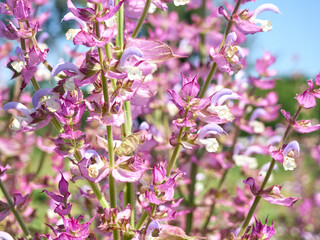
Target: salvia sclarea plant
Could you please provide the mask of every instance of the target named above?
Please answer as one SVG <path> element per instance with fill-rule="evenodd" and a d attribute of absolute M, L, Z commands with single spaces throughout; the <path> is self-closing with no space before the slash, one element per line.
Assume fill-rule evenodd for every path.
<path fill-rule="evenodd" d="M 50 20 L 50 12 L 40 11 L 49 2 L 45 0 L 7 0 L 1 4 L 0 36 L 6 40 L 0 47 L 1 59 L 11 71 L 15 83 L 12 89 L 2 87 L 0 91 L 1 121 L 0 147 L 1 151 L 0 184 L 2 195 L 0 203 L 0 239 L 245 239 L 269 239 L 277 236 L 276 229 L 284 239 L 295 234 L 306 239 L 316 239 L 319 232 L 320 179 L 303 179 L 304 167 L 299 159 L 310 153 L 315 160 L 314 164 L 320 162 L 319 141 L 295 140 L 290 137 L 291 132 L 310 133 L 319 129 L 320 125 L 299 117 L 300 111 L 312 109 L 316 106 L 316 98 L 320 98 L 320 75 L 308 81 L 304 91 L 296 95 L 297 109 L 294 114 L 281 109 L 274 89 L 277 72 L 271 66 L 277 59 L 267 51 L 255 63 L 256 74 L 249 77 L 245 71 L 250 50 L 244 47 L 247 37 L 272 30 L 272 23 L 259 17 L 263 11 L 280 12 L 276 5 L 259 3 L 253 11 L 246 10 L 244 4 L 256 0 L 239 0 L 219 6 L 208 0 L 119 0 L 113 1 L 89 0 L 81 7 L 71 0 L 64 2 L 67 12 L 60 21 L 73 22 L 76 27 L 65 32 L 65 37 L 75 45 L 74 49 L 66 48 L 68 58 L 55 65 L 50 64 L 46 57 L 56 50 L 49 48 L 45 41 L 50 37 L 45 28 L 45 22 Z M 262 200 L 272 204 L 267 208 L 282 206 L 291 207 L 302 197 L 302 204 L 293 210 L 295 225 L 294 232 L 286 232 L 284 223 L 265 214 L 259 219 L 256 210 Z M 281 192 L 283 185 L 270 185 L 276 168 L 297 172 L 301 178 L 292 181 L 292 192 L 297 193 L 295 198 Z M 224 187 L 229 181 L 235 168 L 240 169 L 239 179 L 229 188 Z M 277 120 L 280 111 L 284 117 L 282 124 L 274 125 L 267 123 Z M 300 187 L 303 181 L 313 187 L 311 194 Z M 264 97 L 256 93 L 262 90 L 267 92 Z M 265 164 L 261 164 L 261 158 L 269 159 Z M 29 84 L 34 91 L 26 91 Z M 188 12 L 188 18 L 180 16 Z"/>

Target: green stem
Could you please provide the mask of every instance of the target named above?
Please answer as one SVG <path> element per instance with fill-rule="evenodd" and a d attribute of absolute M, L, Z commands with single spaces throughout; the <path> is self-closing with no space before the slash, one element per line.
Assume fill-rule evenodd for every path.
<path fill-rule="evenodd" d="M 168 165 L 166 170 L 167 172 L 167 176 L 169 176 L 171 172 L 173 167 L 175 164 L 178 157 L 180 153 L 181 147 L 182 149 L 181 141 L 182 135 L 185 129 L 185 127 L 181 127 L 183 128 L 180 128 L 177 140 L 177 146 L 175 148 Z"/>
<path fill-rule="evenodd" d="M 200 55 L 201 63 L 204 64 L 206 59 L 206 55 L 205 38 L 205 32 L 202 32 L 200 35 Z M 206 15 L 206 0 L 202 0 L 202 4 L 200 10 L 200 15 L 203 20 L 205 19 Z"/>
<path fill-rule="evenodd" d="M 194 199 L 195 201 L 195 187 L 196 177 L 198 170 L 198 164 L 192 161 L 191 166 L 190 179 L 191 183 L 189 186 L 189 199 L 188 204 L 191 211 L 191 212 L 187 214 L 186 219 L 186 227 L 185 231 L 187 235 L 189 235 L 192 229 L 193 221 L 193 209 L 195 206 Z"/>
<path fill-rule="evenodd" d="M 126 188 L 124 192 L 125 196 L 124 201 L 124 206 L 127 206 L 125 205 L 130 204 L 132 210 L 131 213 L 130 224 L 133 228 L 134 227 L 135 213 L 136 210 L 135 205 L 135 197 L 136 199 L 134 188 L 134 183 L 126 183 Z M 132 132 L 132 117 L 131 106 L 130 101 L 125 101 L 123 107 L 124 109 L 125 119 L 123 135 L 124 138 L 128 137 Z"/>
<path fill-rule="evenodd" d="M 202 232 L 204 236 L 204 232 L 205 233 L 209 223 L 210 223 L 210 220 L 215 208 L 217 198 L 219 197 L 220 190 L 227 175 L 228 171 L 228 169 L 227 168 L 224 172 L 222 177 L 219 181 L 214 198 L 214 201 L 210 208 L 209 215 L 208 215 L 204 224 L 202 228 Z"/>
<path fill-rule="evenodd" d="M 240 237 L 244 234 L 253 215 L 261 199 L 261 193 L 264 189 L 271 175 L 276 162 L 273 158 L 272 160 L 269 167 L 269 168 L 262 184 L 261 185 L 258 195 L 256 196 L 252 205 L 243 223 L 240 231 L 238 236 Z M 292 119 L 289 123 L 283 136 L 278 146 L 278 149 L 281 149 L 289 134 L 292 127 L 292 123 L 296 120 L 302 109 L 302 105 L 301 107 L 300 104 L 295 114 Z"/>
<path fill-rule="evenodd" d="M 102 193 L 100 187 L 96 184 L 90 181 L 88 181 L 88 182 L 94 193 L 101 206 L 104 208 L 110 208 L 109 204 Z"/>
<path fill-rule="evenodd" d="M 132 38 L 136 38 L 143 24 L 146 17 L 151 4 L 151 0 L 147 0 L 141 16 L 138 22 L 136 27 L 133 32 L 131 36 Z"/>
<path fill-rule="evenodd" d="M 123 105 L 125 117 L 124 130 L 124 137 L 129 137 L 127 136 L 131 135 L 132 129 L 132 117 L 131 106 L 130 101 L 124 101 L 124 105 Z"/>
<path fill-rule="evenodd" d="M 113 137 L 112 128 L 109 124 L 107 127 L 107 140 L 108 144 L 109 162 L 109 168 L 112 169 L 114 168 L 114 160 Z M 109 176 L 109 186 L 110 204 L 111 208 L 116 208 L 117 206 L 117 201 L 115 181 L 111 173 Z M 113 230 L 113 237 L 115 240 L 119 240 L 120 238 L 119 230 Z"/>
<path fill-rule="evenodd" d="M 141 228 L 148 216 L 148 215 L 147 211 L 144 211 L 138 222 L 135 227 L 136 230 L 139 230 Z"/>
<path fill-rule="evenodd" d="M 106 78 L 104 74 L 103 57 L 103 53 L 102 48 L 98 48 L 98 51 L 101 68 L 101 77 L 103 93 L 104 101 L 106 105 L 107 103 L 107 109 L 105 109 L 105 113 L 109 115 L 109 105 L 110 107 L 108 88 L 108 83 Z M 109 168 L 112 169 L 114 168 L 114 159 L 113 138 L 112 127 L 108 125 L 107 128 L 107 138 L 108 146 L 109 164 Z M 110 204 L 111 208 L 115 208 L 117 207 L 116 194 L 116 190 L 115 181 L 111 173 L 109 176 L 109 188 Z M 120 237 L 119 230 L 113 230 L 113 238 L 116 240 L 120 239 Z M 97 31 L 96 33 L 98 37 L 100 36 L 99 31 L 99 27 L 97 27 Z"/>
<path fill-rule="evenodd" d="M 45 158 L 46 158 L 47 153 L 44 151 L 43 151 L 41 155 L 39 164 L 37 169 L 35 173 L 35 176 L 34 177 L 38 176 L 38 175 L 40 172 L 43 166 Z"/>
<path fill-rule="evenodd" d="M 120 49 L 121 53 L 123 52 L 124 42 L 124 6 L 122 3 L 122 5 L 117 13 L 117 25 L 118 35 L 116 37 L 116 44 Z M 117 0 L 115 1 L 116 5 L 119 4 L 120 0 Z"/>
<path fill-rule="evenodd" d="M 19 213 L 15 208 L 13 201 L 10 196 L 1 179 L 0 177 L 0 187 L 8 203 L 11 208 L 10 208 L 22 230 L 25 236 L 28 240 L 31 239 L 32 239 L 29 229 L 28 229 Z"/>
<path fill-rule="evenodd" d="M 33 86 L 36 92 L 37 91 L 41 88 L 40 87 L 38 83 L 35 78 L 36 77 L 32 77 L 31 80 Z"/>
<path fill-rule="evenodd" d="M 105 45 L 105 49 L 106 55 L 108 60 L 111 60 L 112 59 L 112 55 L 110 45 L 109 43 Z"/>

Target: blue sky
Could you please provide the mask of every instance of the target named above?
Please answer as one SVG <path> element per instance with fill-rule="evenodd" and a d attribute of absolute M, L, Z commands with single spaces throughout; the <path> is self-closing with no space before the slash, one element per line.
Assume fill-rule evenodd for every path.
<path fill-rule="evenodd" d="M 276 14 L 272 12 L 265 12 L 259 15 L 259 19 L 267 19 L 272 22 L 273 28 L 270 32 L 260 33 L 249 36 L 253 41 L 253 43 L 250 47 L 251 56 L 248 60 L 254 61 L 252 60 L 262 56 L 263 50 L 268 51 L 278 57 L 276 62 L 274 68 L 278 70 L 278 74 L 283 75 L 288 75 L 298 73 L 304 74 L 311 78 L 314 78 L 316 74 L 320 72 L 320 0 L 258 0 L 255 2 L 250 2 L 244 6 L 250 9 L 254 9 L 264 3 L 272 3 L 278 6 L 282 14 Z"/>

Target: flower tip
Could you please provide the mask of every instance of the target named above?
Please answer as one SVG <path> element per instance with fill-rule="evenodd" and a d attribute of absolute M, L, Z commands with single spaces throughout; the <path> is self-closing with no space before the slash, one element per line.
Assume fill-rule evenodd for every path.
<path fill-rule="evenodd" d="M 68 70 L 76 73 L 77 74 L 81 74 L 81 73 L 78 67 L 72 63 L 68 62 L 64 62 L 57 64 L 52 70 L 52 76 L 56 76 L 57 75 L 62 71 Z"/>
<path fill-rule="evenodd" d="M 271 11 L 275 13 L 280 13 L 280 12 L 279 8 L 275 5 L 271 3 L 267 3 L 260 5 L 254 12 L 254 13 L 252 17 L 255 18 L 263 12 L 266 11 Z"/>
<path fill-rule="evenodd" d="M 6 232 L 0 231 L 0 239 L 7 240 L 14 240 L 12 236 Z"/>
<path fill-rule="evenodd" d="M 142 51 L 137 47 L 129 47 L 125 49 L 120 59 L 119 65 L 121 66 L 119 67 L 123 67 L 125 66 L 125 62 L 127 61 L 129 57 L 133 56 L 142 57 L 143 55 Z"/>
<path fill-rule="evenodd" d="M 228 44 L 232 44 L 237 40 L 237 36 L 235 32 L 232 32 L 228 34 L 226 39 L 226 43 Z"/>
<path fill-rule="evenodd" d="M 37 108 L 40 101 L 42 97 L 49 95 L 50 95 L 54 94 L 52 93 L 52 89 L 50 88 L 43 88 L 35 92 L 32 98 L 32 103 L 35 108 Z"/>

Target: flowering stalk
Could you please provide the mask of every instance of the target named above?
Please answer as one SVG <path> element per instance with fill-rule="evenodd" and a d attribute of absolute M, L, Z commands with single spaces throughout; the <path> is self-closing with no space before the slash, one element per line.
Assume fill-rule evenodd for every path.
<path fill-rule="evenodd" d="M 232 13 L 227 26 L 221 42 L 219 47 L 219 51 L 222 48 L 225 43 L 227 36 L 230 32 L 231 28 L 233 24 L 233 18 L 234 14 L 236 14 L 240 6 L 241 2 L 241 0 L 238 0 L 233 12 Z M 212 78 L 216 72 L 217 68 L 217 64 L 218 63 L 214 62 L 207 77 L 203 86 L 200 92 L 199 97 L 199 98 L 203 98 L 211 82 Z"/>
<path fill-rule="evenodd" d="M 180 143 L 182 135 L 185 129 L 181 128 L 179 132 L 178 138 L 177 141 L 177 145 L 174 150 L 173 154 L 169 162 L 167 169 L 167 175 L 169 175 L 179 155 L 180 151 L 182 147 Z M 199 94 L 199 98 L 203 98 L 211 82 L 211 80 L 217 69 L 217 66 L 216 61 L 212 66 L 204 84 L 201 89 Z M 240 6 L 241 0 L 238 0 L 234 10 L 231 17 L 229 21 L 221 43 L 219 49 L 221 49 L 224 44 L 226 40 L 226 38 L 230 31 L 233 23 L 233 16 L 238 10 Z M 187 115 L 188 110 L 187 108 L 186 113 Z"/>
<path fill-rule="evenodd" d="M 230 150 L 230 157 L 229 161 L 232 161 L 236 144 L 237 144 L 237 140 L 241 131 L 240 127 L 239 125 L 235 125 L 235 132 Z M 214 199 L 216 200 L 219 195 L 219 193 L 223 184 L 225 181 L 229 172 L 229 169 L 224 170 L 224 171 L 222 176 L 218 183 Z M 214 211 L 216 205 L 216 201 L 214 201 L 210 208 L 209 214 L 203 226 L 202 227 L 202 233 L 205 234 L 207 228 L 209 223 L 210 223 L 210 219 Z M 240 124 L 242 120 L 245 119 L 245 114 L 249 105 L 250 104 L 246 104 L 244 107 L 243 111 L 242 116 L 239 121 Z M 248 96 L 249 100 L 253 95 L 256 88 L 253 86 Z"/>
<path fill-rule="evenodd" d="M 191 182 L 189 186 L 189 197 L 188 201 L 189 207 L 193 208 L 195 206 L 194 199 L 195 201 L 195 194 L 196 176 L 198 172 L 198 164 L 193 162 L 191 163 L 190 178 Z M 187 214 L 186 219 L 186 234 L 188 234 L 191 232 L 193 223 L 193 209 L 192 209 L 190 213 Z M 200 152 L 198 155 L 196 151 L 196 155 L 197 159 L 200 159 L 203 155 L 206 152 L 204 151 L 206 150 L 202 149 L 197 152 Z"/>
<path fill-rule="evenodd" d="M 103 61 L 104 57 L 102 48 L 98 47 L 98 53 L 100 62 L 101 70 L 101 79 L 103 92 L 104 102 L 107 106 L 108 107 L 104 109 L 103 114 L 108 114 L 110 103 L 109 98 L 108 87 L 108 83 L 106 77 L 104 73 L 104 66 Z M 114 158 L 113 139 L 112 126 L 109 125 L 105 128 L 107 128 L 107 136 L 108 148 L 109 164 L 109 168 L 113 170 L 114 164 Z M 116 208 L 117 206 L 116 193 L 115 181 L 111 173 L 109 176 L 109 187 L 110 207 L 112 208 Z M 115 229 L 117 230 L 113 230 L 113 238 L 117 240 L 118 239 L 120 239 L 119 230 Z M 99 23 L 96 23 L 96 34 L 98 39 L 100 39 Z M 96 5 L 96 11 L 100 7 Z"/>
<path fill-rule="evenodd" d="M 261 193 L 264 189 L 270 177 L 274 167 L 276 163 L 275 159 L 272 159 L 268 170 L 262 184 L 260 188 L 259 193 L 255 198 L 246 218 L 243 223 L 240 231 L 238 236 L 240 237 L 244 234 L 253 215 L 260 201 L 261 197 Z M 302 109 L 302 105 L 299 105 L 298 109 L 293 117 L 289 122 L 284 134 L 278 146 L 278 149 L 281 149 L 289 134 L 292 127 L 292 123 L 296 120 Z"/>
<path fill-rule="evenodd" d="M 109 164 L 109 168 L 113 170 L 114 164 L 114 155 L 113 142 L 113 138 L 112 127 L 108 125 L 107 128 L 107 136 L 108 146 Z M 116 208 L 116 194 L 115 181 L 111 173 L 109 176 L 109 186 L 110 204 L 111 208 Z M 104 74 L 104 73 L 103 69 L 101 72 L 101 77 L 103 91 L 104 101 L 109 107 L 109 98 L 107 80 Z M 102 69 L 103 67 L 103 53 L 101 48 L 98 48 L 98 52 L 101 66 Z M 119 231 L 114 229 L 113 233 L 114 239 L 119 239 Z"/>
<path fill-rule="evenodd" d="M 124 206 L 127 206 L 125 205 L 130 204 L 131 208 L 132 208 L 130 222 L 130 224 L 133 228 L 134 226 L 135 214 L 135 200 L 134 183 L 126 183 L 126 188 L 124 194 Z M 124 101 L 124 106 L 125 121 L 123 129 L 124 130 L 123 132 L 124 138 L 132 134 L 132 119 L 131 106 L 130 101 Z"/>
<path fill-rule="evenodd" d="M 29 229 L 28 229 L 18 211 L 15 209 L 14 204 L 11 198 L 2 181 L 0 177 L 0 187 L 2 192 L 6 199 L 8 203 L 11 208 L 10 208 L 22 230 L 27 240 L 32 239 Z"/>
<path fill-rule="evenodd" d="M 191 180 L 189 201 L 189 205 L 192 207 L 194 204 L 194 191 L 195 187 L 196 177 L 198 170 L 196 163 L 192 163 L 191 168 L 191 172 L 190 176 Z M 203 98 L 211 82 L 212 77 L 213 77 L 216 72 L 217 68 L 217 64 L 218 63 L 214 62 L 206 79 L 204 84 L 201 89 L 199 94 L 199 98 Z M 233 16 L 238 10 L 240 6 L 242 0 L 238 0 L 234 10 L 228 23 L 227 27 L 223 36 L 223 39 L 221 43 L 220 42 L 219 50 L 222 48 L 226 40 L 227 35 L 229 34 L 233 23 Z M 191 212 L 187 214 L 186 225 L 186 233 L 188 234 L 191 232 L 193 219 L 193 213 Z M 204 34 L 201 34 L 201 38 L 200 55 L 204 54 L 203 53 L 203 49 L 205 49 L 204 45 L 205 43 L 205 38 Z M 202 2 L 201 11 L 202 17 L 204 20 L 205 16 L 205 11 L 206 1 L 204 0 Z M 224 172 L 223 176 L 218 185 L 219 186 L 221 187 L 224 180 L 226 175 Z M 212 215 L 214 207 L 214 204 L 213 204 L 210 212 L 209 217 Z M 210 222 L 207 218 L 205 225 L 204 225 L 206 229 L 208 223 Z M 201 59 L 205 58 L 202 55 Z M 180 146 L 179 153 L 181 148 Z M 223 180 L 221 183 L 222 178 Z"/>
<path fill-rule="evenodd" d="M 146 17 L 151 4 L 151 0 L 147 0 L 141 16 L 138 22 L 136 27 L 133 32 L 131 36 L 132 38 L 136 38 L 141 28 Z"/>
<path fill-rule="evenodd" d="M 105 207 L 109 207 L 109 205 L 105 198 L 101 192 L 99 186 L 92 182 L 88 181 L 90 185 L 98 200 L 102 207 L 107 208 Z M 64 132 L 64 130 L 57 118 L 53 115 L 50 121 L 55 127 L 59 134 Z M 31 78 L 31 82 L 35 90 L 36 91 L 40 89 L 40 87 L 36 80 L 34 76 Z M 74 154 L 75 159 L 79 162 L 82 158 L 80 153 L 77 149 Z M 26 46 L 25 39 L 21 38 L 20 37 L 21 47 L 25 53 L 26 50 Z M 23 27 L 22 23 L 20 21 L 20 27 Z M 52 72 L 52 67 L 51 70 Z"/>
<path fill-rule="evenodd" d="M 191 182 L 189 186 L 189 199 L 188 203 L 190 207 L 194 207 L 194 202 L 195 196 L 194 196 L 196 180 L 196 176 L 198 172 L 198 166 L 195 162 L 191 162 L 190 178 Z M 202 32 L 200 35 L 200 55 L 201 63 L 204 63 L 206 59 L 205 37 L 205 36 L 204 32 L 203 34 Z M 191 209 L 191 212 L 186 215 L 186 234 L 189 235 L 192 229 L 193 219 L 193 212 Z M 202 19 L 204 20 L 206 16 L 206 0 L 202 0 L 202 4 L 200 10 L 200 14 Z M 204 152 L 203 153 L 203 149 L 200 154 L 202 156 Z M 198 155 L 196 159 L 200 159 L 201 157 L 198 158 Z"/>
<path fill-rule="evenodd" d="M 135 205 L 135 201 L 134 184 L 132 183 L 127 183 L 126 186 L 125 197 L 124 202 L 124 206 L 130 203 L 132 209 L 131 214 L 130 223 L 132 227 L 134 227 Z M 131 105 L 130 101 L 124 101 L 124 112 L 125 116 L 124 131 L 124 137 L 126 137 L 130 135 L 132 131 L 132 120 Z M 141 28 L 146 17 L 151 4 L 151 0 L 147 0 L 141 16 L 135 29 L 131 36 L 132 38 L 136 38 Z M 122 19 L 117 19 L 118 22 L 118 26 L 124 25 Z M 123 32 L 119 32 L 119 28 L 118 27 L 118 32 L 120 37 Z M 121 7 L 120 10 L 118 11 L 121 11 Z M 142 224 L 144 221 L 143 219 Z"/>

